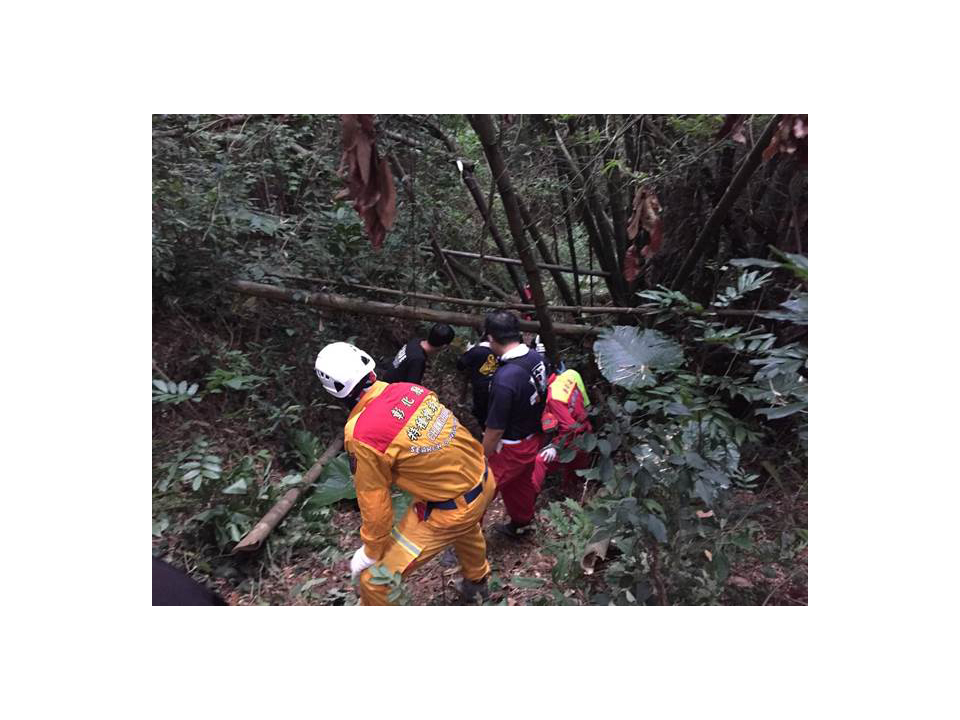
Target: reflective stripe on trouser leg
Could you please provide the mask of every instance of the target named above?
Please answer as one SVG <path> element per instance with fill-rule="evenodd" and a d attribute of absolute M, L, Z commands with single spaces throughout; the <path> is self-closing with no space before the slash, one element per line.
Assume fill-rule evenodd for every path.
<path fill-rule="evenodd" d="M 464 576 L 472 580 L 480 580 L 489 573 L 485 543 L 479 521 L 495 492 L 494 484 L 489 478 L 482 494 L 466 507 L 453 510 L 435 510 L 428 521 L 421 521 L 412 505 L 400 523 L 391 534 L 391 540 L 382 558 L 374 565 L 383 565 L 391 574 L 398 571 L 405 575 L 450 545 L 454 546 L 461 563 Z M 359 590 L 363 605 L 386 605 L 390 587 L 386 585 L 376 585 L 371 582 L 372 575 L 368 569 L 360 575 Z"/>

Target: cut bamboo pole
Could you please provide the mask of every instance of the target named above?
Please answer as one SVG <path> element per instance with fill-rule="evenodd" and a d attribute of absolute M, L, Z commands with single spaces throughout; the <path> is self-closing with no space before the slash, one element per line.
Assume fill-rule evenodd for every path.
<path fill-rule="evenodd" d="M 531 304 L 502 302 L 461 298 L 353 283 L 349 281 L 272 272 L 271 276 L 293 281 L 306 282 L 322 285 L 337 285 L 347 288 L 396 296 L 427 300 L 442 303 L 494 309 L 511 309 L 531 313 L 535 307 Z M 581 306 L 551 305 L 547 309 L 551 312 L 594 314 L 617 314 L 654 315 L 664 311 L 660 309 L 645 307 Z M 751 310 L 708 307 L 703 314 L 736 317 L 748 317 L 757 313 L 770 312 L 772 309 Z"/>
<path fill-rule="evenodd" d="M 316 481 L 326 463 L 338 455 L 343 446 L 343 440 L 341 436 L 328 445 L 323 454 L 304 476 L 300 484 L 286 492 L 283 496 L 264 516 L 234 547 L 230 554 L 235 554 L 241 551 L 250 552 L 258 550 L 266 538 L 281 521 L 297 501 L 301 494 Z"/>
<path fill-rule="evenodd" d="M 483 328 L 485 317 L 481 314 L 470 314 L 452 311 L 442 311 L 424 308 L 357 299 L 338 294 L 297 290 L 277 286 L 238 280 L 227 282 L 227 288 L 234 292 L 270 299 L 358 313 L 398 318 L 443 322 L 453 325 L 472 327 L 479 329 Z M 604 328 L 594 326 L 563 323 L 553 323 L 556 334 L 572 336 L 598 335 Z M 533 321 L 519 320 L 519 328 L 526 331 L 540 332 L 540 323 Z"/>

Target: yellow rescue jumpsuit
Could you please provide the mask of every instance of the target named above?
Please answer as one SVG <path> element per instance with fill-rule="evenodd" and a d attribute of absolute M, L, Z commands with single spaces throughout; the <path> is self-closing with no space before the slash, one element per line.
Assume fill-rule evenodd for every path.
<path fill-rule="evenodd" d="M 376 382 L 360 399 L 349 415 L 343 440 L 350 459 L 362 518 L 361 535 L 366 555 L 391 572 L 406 573 L 452 544 L 466 579 L 478 582 L 490 572 L 480 520 L 496 489 L 493 473 L 487 469 L 482 447 L 439 400 L 434 392 L 410 382 L 392 383 Z M 387 605 L 388 586 L 372 584 L 369 568 L 360 575 L 360 594 L 363 605 Z M 394 484 L 414 496 L 409 511 L 395 528 L 390 488 Z M 453 508 L 437 509 L 433 504 L 452 500 Z"/>

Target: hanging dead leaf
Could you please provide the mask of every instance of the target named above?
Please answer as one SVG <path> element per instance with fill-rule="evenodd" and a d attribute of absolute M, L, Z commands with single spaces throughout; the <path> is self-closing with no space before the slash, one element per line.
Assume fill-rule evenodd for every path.
<path fill-rule="evenodd" d="M 637 235 L 641 227 L 650 235 L 650 241 L 641 249 L 641 254 L 644 258 L 648 259 L 658 252 L 663 240 L 663 225 L 661 215 L 662 208 L 654 190 L 647 186 L 641 186 L 636 191 L 633 202 L 633 211 L 627 229 L 629 239 L 633 240 Z"/>
<path fill-rule="evenodd" d="M 363 220 L 366 231 L 374 247 L 380 247 L 384 242 L 386 231 L 392 227 L 396 212 L 396 193 L 392 175 L 388 164 L 380 161 L 375 145 L 375 133 L 373 115 L 341 115 L 343 154 L 338 172 L 348 187 L 336 195 L 337 199 L 353 199 L 353 207 Z"/>
<path fill-rule="evenodd" d="M 704 553 L 708 560 L 708 561 L 712 561 L 713 556 L 711 551 L 707 550 L 704 550 Z"/>
<path fill-rule="evenodd" d="M 696 516 L 701 519 L 705 519 L 708 518 L 713 517 L 714 514 L 712 510 L 704 512 L 705 511 L 696 511 Z"/>
<path fill-rule="evenodd" d="M 795 155 L 800 164 L 806 167 L 807 161 L 808 115 L 784 115 L 779 123 L 769 144 L 762 154 L 764 164 L 779 152 L 789 155 Z"/>

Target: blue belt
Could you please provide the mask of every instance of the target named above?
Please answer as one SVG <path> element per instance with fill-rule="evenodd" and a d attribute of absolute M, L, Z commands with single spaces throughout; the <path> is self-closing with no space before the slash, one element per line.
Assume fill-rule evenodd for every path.
<path fill-rule="evenodd" d="M 442 501 L 427 501 L 424 516 L 424 522 L 428 519 L 431 512 L 437 509 L 450 510 L 458 508 L 454 499 Z M 465 501 L 468 505 L 482 493 L 484 483 L 488 474 L 488 469 L 485 465 L 483 476 L 479 484 L 467 492 L 463 496 Z"/>

